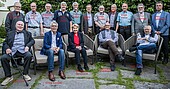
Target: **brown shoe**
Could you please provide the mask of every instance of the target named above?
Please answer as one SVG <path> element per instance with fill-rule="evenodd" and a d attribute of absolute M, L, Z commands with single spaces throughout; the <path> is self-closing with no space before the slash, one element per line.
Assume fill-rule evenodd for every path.
<path fill-rule="evenodd" d="M 61 79 L 66 79 L 66 77 L 63 71 L 59 71 L 59 75 Z"/>
<path fill-rule="evenodd" d="M 54 81 L 55 81 L 55 78 L 53 73 L 51 72 L 48 74 L 49 80 Z"/>

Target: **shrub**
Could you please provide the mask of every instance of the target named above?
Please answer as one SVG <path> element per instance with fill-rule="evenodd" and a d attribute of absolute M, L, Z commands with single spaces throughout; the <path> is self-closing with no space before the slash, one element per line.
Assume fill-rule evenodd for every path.
<path fill-rule="evenodd" d="M 4 26 L 0 26 L 0 38 L 5 38 L 6 36 L 6 31 Z"/>

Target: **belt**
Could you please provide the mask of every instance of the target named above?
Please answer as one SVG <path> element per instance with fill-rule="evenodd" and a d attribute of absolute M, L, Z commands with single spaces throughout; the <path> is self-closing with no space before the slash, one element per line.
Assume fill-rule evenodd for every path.
<path fill-rule="evenodd" d="M 89 27 L 87 28 L 94 28 L 91 26 Z"/>
<path fill-rule="evenodd" d="M 123 29 L 128 28 L 132 26 L 129 25 L 127 26 L 120 26 L 120 28 L 125 28 Z"/>
<path fill-rule="evenodd" d="M 38 28 L 40 27 L 34 26 L 28 26 L 28 28 Z"/>
<path fill-rule="evenodd" d="M 43 28 L 47 28 L 50 29 L 50 27 L 43 26 Z"/>

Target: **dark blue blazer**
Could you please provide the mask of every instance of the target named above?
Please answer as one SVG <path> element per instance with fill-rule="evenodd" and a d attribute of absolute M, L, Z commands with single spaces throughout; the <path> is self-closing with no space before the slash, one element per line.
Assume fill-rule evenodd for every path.
<path fill-rule="evenodd" d="M 75 49 L 76 47 L 76 45 L 74 43 L 74 32 L 72 32 L 68 34 L 68 41 L 69 43 L 68 50 Z M 79 32 L 78 31 L 79 43 L 80 41 L 80 45 L 83 49 L 84 46 L 83 33 Z"/>
<path fill-rule="evenodd" d="M 44 54 L 46 50 L 47 50 L 51 48 L 52 40 L 52 35 L 51 31 L 47 32 L 46 32 L 44 37 L 43 46 L 41 50 L 40 54 Z M 56 46 L 62 48 L 62 39 L 61 34 L 62 33 L 58 32 L 56 34 Z"/>
<path fill-rule="evenodd" d="M 160 31 L 162 36 L 168 36 L 169 34 L 169 30 L 170 20 L 170 16 L 168 12 L 162 11 L 158 25 L 158 28 L 156 25 L 156 16 L 157 12 L 152 15 L 152 28 L 154 32 L 156 31 Z"/>

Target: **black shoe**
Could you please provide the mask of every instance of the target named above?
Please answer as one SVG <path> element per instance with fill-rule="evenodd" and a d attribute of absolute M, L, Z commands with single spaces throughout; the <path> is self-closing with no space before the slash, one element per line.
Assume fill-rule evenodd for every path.
<path fill-rule="evenodd" d="M 137 68 L 136 72 L 135 70 L 135 75 L 141 75 L 142 70 L 140 69 L 142 68 Z"/>
<path fill-rule="evenodd" d="M 84 72 L 81 66 L 82 65 L 78 65 L 78 71 L 83 72 Z"/>
<path fill-rule="evenodd" d="M 110 67 L 111 71 L 114 71 L 116 67 L 114 66 L 116 65 L 111 65 Z"/>
<path fill-rule="evenodd" d="M 162 62 L 162 64 L 167 64 L 168 63 L 168 59 L 164 59 Z"/>
<path fill-rule="evenodd" d="M 86 65 L 85 64 L 84 68 L 87 72 L 89 69 L 90 68 Z"/>
<path fill-rule="evenodd" d="M 133 51 L 137 50 L 137 47 L 131 47 L 130 49 L 129 47 L 129 52 L 133 52 Z"/>
<path fill-rule="evenodd" d="M 117 54 L 119 55 L 116 55 L 116 59 L 117 59 L 122 62 L 124 59 L 124 58 L 121 54 Z"/>
<path fill-rule="evenodd" d="M 23 61 L 17 61 L 17 63 L 19 66 L 23 66 L 25 64 L 21 62 Z"/>

